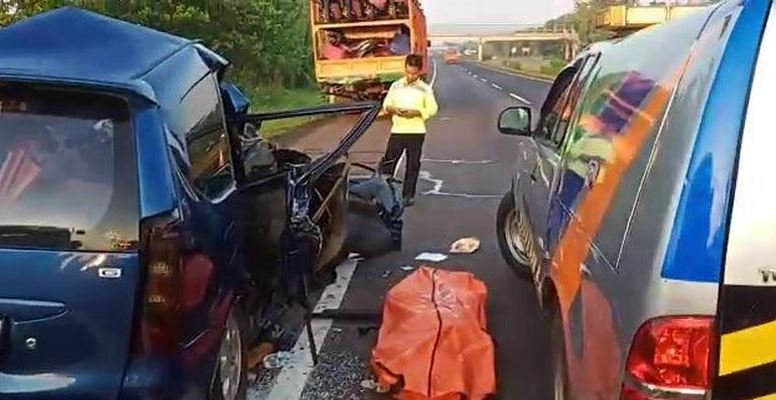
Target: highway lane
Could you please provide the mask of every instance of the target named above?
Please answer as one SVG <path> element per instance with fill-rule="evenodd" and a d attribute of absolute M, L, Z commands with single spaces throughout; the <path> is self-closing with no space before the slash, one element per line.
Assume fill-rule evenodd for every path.
<path fill-rule="evenodd" d="M 508 190 L 517 154 L 514 139 L 496 133 L 496 117 L 504 107 L 522 104 L 511 93 L 539 106 L 549 87 L 544 83 L 492 71 L 470 63 L 449 66 L 439 62 L 435 87 L 441 113 L 431 124 L 424 151 L 423 176 L 419 186 L 420 197 L 415 207 L 409 209 L 405 217 L 405 239 L 402 251 L 360 261 L 354 269 L 344 270 L 353 276 L 321 300 L 337 303 L 342 295 L 340 309 L 380 313 L 385 293 L 408 274 L 402 267 L 421 265 L 413 259 L 422 251 L 445 252 L 453 241 L 462 237 L 477 236 L 482 240 L 482 249 L 473 255 L 452 257 L 439 265 L 444 269 L 472 271 L 489 287 L 488 324 L 497 349 L 498 399 L 548 399 L 546 390 L 550 382 L 546 332 L 540 321 L 536 301 L 529 283 L 517 278 L 500 256 L 495 235 L 495 215 L 501 196 Z M 370 377 L 369 368 L 370 352 L 377 338 L 376 330 L 367 330 L 371 324 L 336 321 L 330 326 L 324 326 L 326 334 L 321 351 L 321 363 L 312 370 L 302 358 L 291 367 L 264 375 L 251 391 L 251 399 L 387 399 L 361 387 L 361 382 Z M 326 147 L 351 119 L 345 118 L 317 126 L 314 132 L 293 140 L 293 145 L 307 150 Z M 379 121 L 369 132 L 364 142 L 355 150 L 365 159 L 377 160 L 388 137 L 388 121 Z M 303 339 L 297 342 L 298 350 L 306 347 Z"/>
<path fill-rule="evenodd" d="M 521 76 L 504 72 L 485 65 L 469 61 L 464 61 L 461 65 L 473 78 L 495 87 L 496 89 L 501 88 L 506 92 L 513 95 L 521 103 L 530 105 L 536 107 L 540 107 L 546 96 L 549 88 L 549 83 L 545 80 Z"/>

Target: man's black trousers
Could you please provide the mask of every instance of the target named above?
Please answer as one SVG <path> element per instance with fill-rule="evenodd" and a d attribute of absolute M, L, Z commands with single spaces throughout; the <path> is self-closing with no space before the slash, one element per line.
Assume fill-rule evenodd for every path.
<path fill-rule="evenodd" d="M 425 136 L 424 134 L 392 134 L 389 141 L 383 161 L 382 173 L 393 175 L 397 166 L 402 153 L 406 151 L 406 169 L 403 187 L 403 195 L 404 199 L 414 198 L 421 165 L 421 160 L 422 152 Z"/>

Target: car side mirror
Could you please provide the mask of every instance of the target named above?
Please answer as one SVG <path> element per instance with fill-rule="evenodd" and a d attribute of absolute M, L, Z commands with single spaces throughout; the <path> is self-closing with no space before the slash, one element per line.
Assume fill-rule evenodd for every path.
<path fill-rule="evenodd" d="M 502 111 L 499 117 L 498 124 L 498 129 L 502 134 L 520 136 L 530 136 L 532 123 L 531 118 L 531 109 L 528 107 L 511 107 Z"/>
<path fill-rule="evenodd" d="M 220 87 L 226 115 L 237 119 L 247 114 L 250 108 L 250 101 L 246 95 L 235 85 L 228 82 L 221 82 Z"/>

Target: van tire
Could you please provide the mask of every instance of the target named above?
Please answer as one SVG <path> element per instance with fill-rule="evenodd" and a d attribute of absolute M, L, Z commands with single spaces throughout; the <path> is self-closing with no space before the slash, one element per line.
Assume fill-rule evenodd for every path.
<path fill-rule="evenodd" d="M 533 280 L 532 271 L 530 265 L 530 256 L 525 252 L 526 246 L 521 246 L 516 240 L 525 240 L 525 238 L 520 239 L 521 234 L 520 231 L 526 232 L 525 226 L 520 224 L 526 224 L 525 215 L 523 211 L 515 206 L 514 196 L 511 190 L 503 196 L 498 208 L 496 225 L 497 229 L 496 234 L 500 251 L 504 259 L 522 279 Z"/>
<path fill-rule="evenodd" d="M 209 396 L 209 400 L 245 400 L 247 396 L 247 387 L 248 349 L 247 345 L 248 339 L 246 335 L 247 322 L 240 308 L 239 304 L 235 304 L 232 308 L 225 324 L 217 359 L 216 360 L 216 370 Z M 223 389 L 224 382 L 221 372 L 223 363 L 221 359 L 223 352 L 222 347 L 229 344 L 225 343 L 230 333 L 233 337 L 229 340 L 238 340 L 239 350 L 239 361 L 232 360 L 234 366 L 239 366 L 239 371 L 236 375 L 238 380 L 236 389 L 231 396 L 226 396 Z"/>

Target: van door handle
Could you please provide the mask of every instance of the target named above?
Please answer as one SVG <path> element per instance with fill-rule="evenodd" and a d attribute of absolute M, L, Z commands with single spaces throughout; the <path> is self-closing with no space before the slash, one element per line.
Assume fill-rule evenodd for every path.
<path fill-rule="evenodd" d="M 598 180 L 600 174 L 601 168 L 600 163 L 596 160 L 590 160 L 587 164 L 587 176 L 585 177 L 586 185 L 591 189 Z"/>
<path fill-rule="evenodd" d="M 539 163 L 535 164 L 534 168 L 531 173 L 530 176 L 531 181 L 535 183 L 538 181 L 538 177 Z"/>

